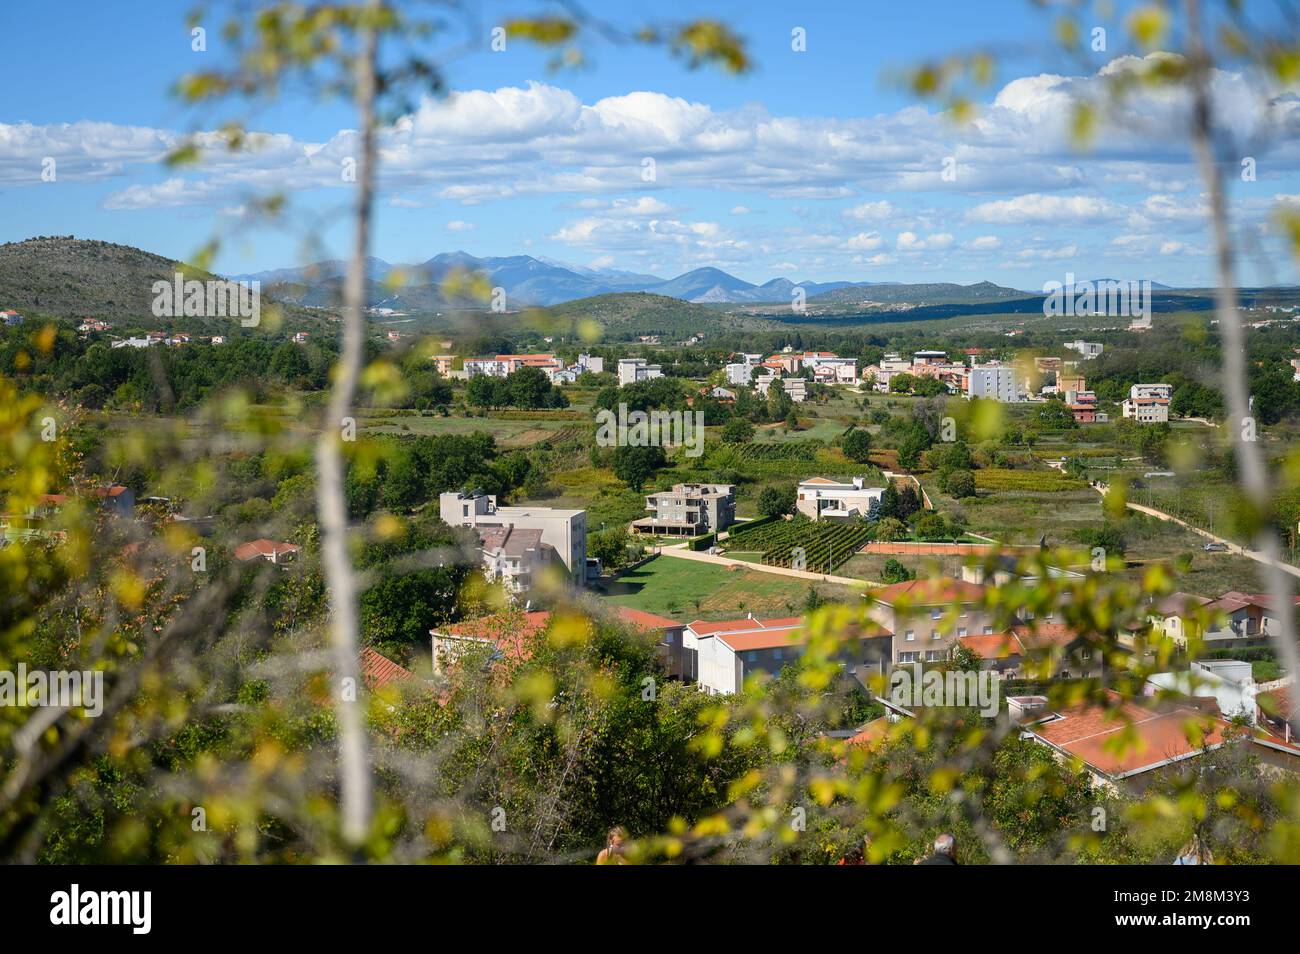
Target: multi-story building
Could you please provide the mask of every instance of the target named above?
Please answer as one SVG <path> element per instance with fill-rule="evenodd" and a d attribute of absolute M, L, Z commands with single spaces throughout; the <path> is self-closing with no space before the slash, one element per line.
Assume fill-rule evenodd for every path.
<path fill-rule="evenodd" d="M 750 384 L 752 379 L 755 366 L 747 363 L 730 363 L 725 366 L 725 370 L 727 383 L 738 386 Z"/>
<path fill-rule="evenodd" d="M 1071 412 L 1076 423 L 1105 423 L 1108 419 L 1108 415 L 1098 410 L 1098 399 L 1093 391 L 1069 391 L 1064 394 L 1065 401 Z"/>
<path fill-rule="evenodd" d="M 1094 359 L 1100 356 L 1103 351 L 1103 344 L 1099 343 L 1078 340 L 1064 343 L 1064 348 L 1078 352 L 1085 359 Z"/>
<path fill-rule="evenodd" d="M 981 397 L 1007 403 L 1014 403 L 1022 400 L 1022 394 L 1015 369 L 1009 365 L 973 365 L 966 373 L 966 395 L 971 398 Z"/>
<path fill-rule="evenodd" d="M 1131 387 L 1129 398 L 1122 403 L 1123 416 L 1141 423 L 1163 423 L 1169 421 L 1169 411 L 1172 394 L 1172 386 L 1163 382 L 1153 384 L 1135 384 Z"/>
<path fill-rule="evenodd" d="M 662 376 L 661 366 L 648 364 L 645 358 L 625 358 L 618 361 L 617 371 L 619 386 L 624 386 L 638 382 L 658 378 Z"/>
<path fill-rule="evenodd" d="M 769 389 L 773 382 L 779 380 L 782 387 L 794 403 L 801 403 L 805 401 L 808 395 L 807 386 L 808 382 L 800 377 L 777 378 L 770 374 L 759 375 L 754 380 L 754 386 L 759 394 L 767 396 Z"/>
<path fill-rule="evenodd" d="M 817 520 L 846 521 L 856 519 L 872 519 L 878 509 L 884 492 L 884 487 L 866 487 L 864 477 L 853 477 L 849 482 L 838 481 L 823 477 L 814 477 L 800 482 L 797 489 L 796 509 L 812 519 Z"/>
<path fill-rule="evenodd" d="M 676 484 L 669 490 L 646 495 L 646 509 L 655 515 L 635 521 L 631 525 L 634 532 L 662 535 L 697 536 L 726 529 L 735 519 L 735 486 L 723 484 Z"/>
<path fill-rule="evenodd" d="M 495 495 L 474 491 L 469 493 L 449 492 L 439 495 L 440 517 L 447 525 L 468 527 L 480 532 L 480 540 L 484 545 L 485 567 L 489 558 L 487 543 L 506 545 L 509 538 L 495 535 L 485 540 L 481 531 L 493 528 L 512 528 L 516 530 L 537 530 L 542 533 L 536 546 L 547 545 L 558 555 L 576 585 L 583 586 L 587 575 L 586 542 L 586 510 L 523 506 L 497 506 Z M 518 539 L 532 541 L 529 535 Z M 520 549 L 512 545 L 509 549 Z"/>
<path fill-rule="evenodd" d="M 502 583 L 506 590 L 514 595 L 528 592 L 545 570 L 557 558 L 555 548 L 542 541 L 543 532 L 539 529 L 523 529 L 510 525 L 497 526 L 481 526 L 476 528 L 485 575 L 489 581 Z"/>
<path fill-rule="evenodd" d="M 870 592 L 873 602 L 867 611 L 870 617 L 893 634 L 893 660 L 895 664 L 945 660 L 960 638 L 971 635 L 990 635 L 994 633 L 994 615 L 982 607 L 984 586 L 946 577 L 933 577 L 894 584 Z"/>

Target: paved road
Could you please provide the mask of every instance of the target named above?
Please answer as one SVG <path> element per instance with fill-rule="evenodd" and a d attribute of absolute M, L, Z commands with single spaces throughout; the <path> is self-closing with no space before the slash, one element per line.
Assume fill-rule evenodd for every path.
<path fill-rule="evenodd" d="M 684 543 L 660 548 L 658 552 L 662 556 L 726 566 L 738 566 L 745 569 L 803 579 L 860 587 L 876 587 L 882 584 L 859 579 L 772 566 L 715 555 L 700 551 L 690 551 Z"/>
<path fill-rule="evenodd" d="M 1243 547 L 1227 539 L 1200 528 L 1172 515 L 1154 508 L 1126 501 L 1127 508 L 1169 522 L 1177 524 L 1208 540 L 1224 544 L 1229 552 L 1245 556 L 1265 565 L 1275 565 L 1296 578 L 1300 578 L 1300 569 L 1286 562 L 1272 560 L 1260 552 L 1247 550 Z M 1109 491 L 1109 486 L 1101 483 L 1092 483 L 1093 488 L 1103 496 Z"/>

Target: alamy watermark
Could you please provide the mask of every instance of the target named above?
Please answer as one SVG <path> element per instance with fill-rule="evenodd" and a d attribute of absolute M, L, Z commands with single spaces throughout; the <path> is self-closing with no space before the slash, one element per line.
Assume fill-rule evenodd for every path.
<path fill-rule="evenodd" d="M 1065 283 L 1050 281 L 1044 284 L 1044 315 L 1048 317 L 1094 315 L 1132 317 L 1149 321 L 1151 317 L 1151 282 L 1147 280 L 1128 280 L 1076 281 L 1073 273 L 1067 273 Z"/>
<path fill-rule="evenodd" d="M 604 408 L 595 414 L 597 424 L 596 443 L 603 447 L 684 446 L 686 457 L 699 457 L 703 453 L 705 430 L 703 411 L 676 411 L 654 410 L 648 412 L 639 410 L 629 412 L 626 403 L 619 403 L 617 412 Z"/>
<path fill-rule="evenodd" d="M 156 317 L 240 318 L 242 327 L 256 327 L 260 322 L 260 281 L 213 280 L 203 281 L 195 279 L 186 280 L 181 272 L 176 272 L 172 282 L 160 280 L 153 283 L 151 289 L 153 294 L 152 313 Z"/>
<path fill-rule="evenodd" d="M 0 706 L 82 708 L 88 717 L 97 717 L 103 712 L 103 671 L 58 671 L 28 670 L 24 663 L 19 663 L 16 671 L 0 670 Z"/>
<path fill-rule="evenodd" d="M 977 708 L 983 717 L 992 718 L 999 711 L 1001 674 L 995 670 L 982 670 L 977 672 L 933 669 L 924 672 L 920 662 L 895 668 L 890 677 L 889 698 L 893 704 L 913 710 L 918 707 L 964 707 Z"/>

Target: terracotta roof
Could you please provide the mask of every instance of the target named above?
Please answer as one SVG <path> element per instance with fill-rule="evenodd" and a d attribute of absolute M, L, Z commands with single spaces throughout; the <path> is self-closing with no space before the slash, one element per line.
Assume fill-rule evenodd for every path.
<path fill-rule="evenodd" d="M 1095 769 L 1115 778 L 1121 778 L 1152 770 L 1170 761 L 1195 755 L 1224 741 L 1229 724 L 1186 706 L 1147 708 L 1107 691 L 1112 706 L 1104 707 L 1088 701 L 1057 711 L 1056 718 L 1029 729 L 1046 741 L 1077 757 Z M 1194 746 L 1187 740 L 1186 729 L 1191 720 L 1201 724 L 1204 732 L 1201 747 Z M 1114 750 L 1130 722 L 1136 737 L 1136 744 L 1127 741 L 1119 753 Z"/>
<path fill-rule="evenodd" d="M 261 557 L 277 556 L 281 553 L 296 553 L 300 549 L 297 545 L 262 538 L 239 545 L 234 552 L 235 558 L 242 561 L 247 561 Z"/>
<path fill-rule="evenodd" d="M 1000 634 L 987 634 L 959 637 L 958 641 L 961 645 L 970 650 L 982 659 L 1004 659 L 1014 655 L 1021 655 L 1022 647 L 1014 635 L 1006 633 Z"/>
<path fill-rule="evenodd" d="M 756 631 L 756 630 L 785 628 L 801 624 L 803 617 L 788 617 L 763 620 L 751 618 L 713 622 L 707 622 L 700 620 L 695 620 L 688 624 L 693 633 L 699 636 L 707 636 L 725 632 Z"/>
<path fill-rule="evenodd" d="M 413 673 L 384 656 L 369 646 L 361 649 L 360 658 L 363 680 L 369 689 L 377 690 L 391 683 L 413 678 Z"/>
<path fill-rule="evenodd" d="M 493 642 L 506 657 L 517 660 L 525 660 L 531 657 L 533 640 L 549 625 L 551 613 L 544 611 L 513 613 L 508 611 L 493 614 L 435 629 L 432 633 Z"/>
<path fill-rule="evenodd" d="M 684 627 L 684 624 L 663 616 L 624 606 L 613 607 L 617 616 L 625 622 L 639 628 L 653 630 L 680 628 Z"/>
<path fill-rule="evenodd" d="M 883 716 L 863 725 L 858 733 L 846 740 L 848 745 L 863 745 L 869 747 L 873 747 L 883 741 L 887 736 L 890 725 L 889 720 Z"/>
<path fill-rule="evenodd" d="M 963 602 L 975 602 L 982 599 L 985 591 L 983 586 L 965 581 L 947 577 L 938 577 L 905 581 L 882 587 L 872 591 L 871 596 L 875 602 L 892 605 L 901 599 L 905 599 L 913 606 L 931 606 Z"/>
<path fill-rule="evenodd" d="M 1050 623 L 1039 622 L 1035 624 L 1021 624 L 1014 627 L 1012 631 L 1025 649 L 1037 649 L 1053 646 L 1065 647 L 1079 638 L 1080 634 L 1075 628 L 1063 623 Z"/>
<path fill-rule="evenodd" d="M 719 634 L 717 638 L 737 652 L 783 647 L 802 643 L 802 625 L 777 629 L 765 629 L 753 632 Z"/>
<path fill-rule="evenodd" d="M 1154 604 L 1153 611 L 1168 616 L 1177 615 L 1190 612 L 1211 602 L 1208 598 L 1193 594 L 1178 591 L 1170 594 Z"/>

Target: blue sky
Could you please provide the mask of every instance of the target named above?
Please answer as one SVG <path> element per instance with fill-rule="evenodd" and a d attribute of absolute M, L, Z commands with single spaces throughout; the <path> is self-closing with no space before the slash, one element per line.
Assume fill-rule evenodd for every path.
<path fill-rule="evenodd" d="M 1107 21 L 1108 50 L 1069 59 L 1051 43 L 1051 15 L 1024 1 L 792 4 L 723 0 L 717 3 L 589 3 L 588 9 L 624 26 L 678 21 L 707 12 L 729 22 L 746 40 L 758 68 L 747 77 L 687 68 L 660 51 L 591 40 L 584 69 L 550 72 L 547 53 L 512 40 L 503 53 L 489 50 L 490 28 L 506 15 L 547 11 L 546 4 L 487 2 L 471 35 L 479 50 L 456 60 L 447 71 L 455 96 L 423 102 L 381 136 L 384 159 L 374 254 L 391 262 L 416 262 L 457 247 L 478 255 L 531 254 L 586 265 L 671 275 L 709 264 L 757 283 L 781 275 L 797 280 L 996 281 L 1029 289 L 1066 276 L 1146 278 L 1182 286 L 1211 281 L 1202 190 L 1183 139 L 1183 103 L 1144 101 L 1102 128 L 1096 151 L 1078 152 L 1068 138 L 1071 101 L 1098 92 L 1106 75 L 1129 66 L 1118 18 Z M 184 259 L 216 234 L 225 235 L 217 269 L 238 274 L 346 253 L 349 190 L 338 170 L 356 148 L 348 108 L 295 93 L 250 112 L 235 102 L 203 114 L 180 105 L 167 91 L 175 78 L 226 56 L 214 24 L 205 53 L 193 52 L 180 3 L 66 2 L 0 5 L 8 81 L 0 86 L 0 241 L 66 233 L 129 244 Z M 1215 90 L 1236 141 L 1251 141 L 1257 179 L 1242 182 L 1231 154 L 1235 222 L 1249 245 L 1245 281 L 1295 281 L 1294 268 L 1269 224 L 1279 202 L 1300 201 L 1300 150 L 1276 120 L 1292 121 L 1292 94 L 1266 119 L 1248 77 L 1226 72 Z M 894 71 L 923 59 L 973 49 L 995 50 L 1000 63 L 973 125 L 958 127 L 891 81 Z M 212 131 L 233 116 L 267 135 L 256 152 L 217 156 L 184 171 L 164 169 L 159 159 L 189 131 Z M 285 229 L 267 229 L 244 219 L 250 198 L 283 189 L 296 212 Z M 806 33 L 806 52 L 790 49 L 795 27 Z M 46 158 L 57 162 L 54 182 L 40 179 Z"/>

